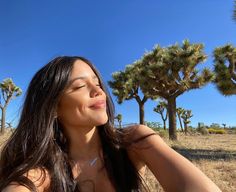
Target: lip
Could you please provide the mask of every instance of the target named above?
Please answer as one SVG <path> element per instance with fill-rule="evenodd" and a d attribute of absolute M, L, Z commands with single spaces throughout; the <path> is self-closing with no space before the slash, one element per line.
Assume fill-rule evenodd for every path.
<path fill-rule="evenodd" d="M 93 104 L 89 107 L 91 108 L 96 109 L 101 109 L 106 107 L 106 103 L 105 100 L 101 100 L 97 101 Z"/>

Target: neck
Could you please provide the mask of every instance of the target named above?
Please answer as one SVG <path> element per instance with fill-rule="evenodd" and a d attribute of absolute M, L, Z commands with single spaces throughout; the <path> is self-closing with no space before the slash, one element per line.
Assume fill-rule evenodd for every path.
<path fill-rule="evenodd" d="M 67 135 L 69 139 L 69 154 L 72 159 L 77 161 L 81 160 L 84 161 L 92 159 L 99 156 L 101 152 L 101 146 L 100 139 L 97 128 L 95 127 L 91 127 L 93 128 L 84 128 L 68 129 L 66 129 L 70 131 L 67 134 Z"/>

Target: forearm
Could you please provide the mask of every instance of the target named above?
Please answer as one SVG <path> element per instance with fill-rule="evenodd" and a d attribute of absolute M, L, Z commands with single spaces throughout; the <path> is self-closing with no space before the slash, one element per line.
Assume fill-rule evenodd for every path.
<path fill-rule="evenodd" d="M 165 190 L 167 192 L 220 192 L 221 190 L 202 172 L 196 167 L 188 160 L 168 146 L 160 137 L 159 135 L 156 135 L 154 131 L 146 126 L 140 124 L 135 130 L 135 131 L 132 135 L 132 139 L 136 140 L 139 138 L 146 138 L 140 140 L 129 147 L 129 154 L 134 164 L 138 164 L 145 163 L 155 176 Z"/>
<path fill-rule="evenodd" d="M 154 174 L 163 187 L 167 192 L 174 192 L 178 191 L 185 192 L 216 192 L 221 191 L 209 178 L 196 167 L 188 160 L 176 152 L 172 149 L 166 144 L 164 142 L 159 136 L 154 136 L 156 137 L 151 138 L 155 144 L 151 147 L 150 151 L 147 150 L 147 154 L 143 157 L 149 157 L 145 161 L 150 169 Z"/>

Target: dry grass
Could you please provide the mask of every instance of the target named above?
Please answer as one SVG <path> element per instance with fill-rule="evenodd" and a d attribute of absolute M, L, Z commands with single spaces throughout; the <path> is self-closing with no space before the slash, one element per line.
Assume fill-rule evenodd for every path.
<path fill-rule="evenodd" d="M 222 135 L 208 135 L 204 136 L 200 135 L 192 136 L 179 135 L 178 141 L 174 142 L 164 139 L 168 144 L 170 146 L 180 153 L 186 157 L 196 166 L 200 169 L 213 181 L 219 186 L 222 191 L 227 192 L 236 192 L 236 134 L 224 134 Z M 148 169 L 146 176 L 147 182 L 150 187 L 151 191 L 156 192 L 162 192 L 164 191 L 154 177 Z"/>
<path fill-rule="evenodd" d="M 11 135 L 12 131 L 7 129 L 6 133 L 3 135 L 0 134 L 0 152 L 1 150 L 1 149 L 9 137 Z"/>
<path fill-rule="evenodd" d="M 227 192 L 236 192 L 236 134 L 224 134 L 222 135 L 208 135 L 204 136 L 200 135 L 191 136 L 179 135 L 178 137 L 178 141 L 174 142 L 164 139 L 168 144 L 170 146 L 183 155 L 189 159 L 194 164 L 200 169 L 220 187 L 222 191 Z M 149 170 L 147 170 L 146 176 L 146 180 L 149 187 L 152 192 L 162 192 L 164 191 Z M 0 149 L 4 142 L 9 136 L 10 132 L 0 137 Z"/>

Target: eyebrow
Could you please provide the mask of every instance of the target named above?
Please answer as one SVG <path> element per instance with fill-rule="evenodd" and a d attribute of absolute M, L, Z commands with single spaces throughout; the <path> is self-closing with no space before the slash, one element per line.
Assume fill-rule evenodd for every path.
<path fill-rule="evenodd" d="M 77 77 L 69 81 L 69 85 L 70 85 L 75 81 L 80 79 L 84 80 L 82 79 L 88 79 L 88 76 L 80 76 L 78 77 Z M 99 79 L 96 75 L 95 75 L 91 77 L 94 79 L 100 80 Z"/>

